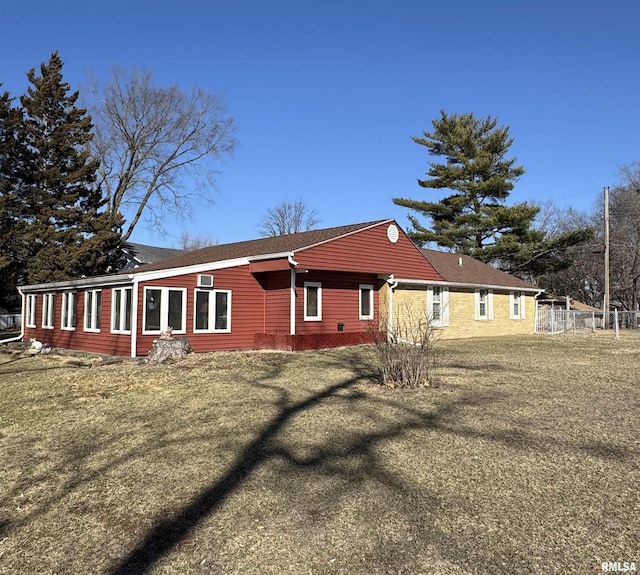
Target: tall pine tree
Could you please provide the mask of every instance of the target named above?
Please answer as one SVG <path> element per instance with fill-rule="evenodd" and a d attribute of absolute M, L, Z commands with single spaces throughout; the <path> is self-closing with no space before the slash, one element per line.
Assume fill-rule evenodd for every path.
<path fill-rule="evenodd" d="M 78 92 L 71 93 L 69 84 L 63 81 L 62 72 L 63 63 L 58 54 L 54 53 L 47 64 L 41 64 L 39 77 L 34 68 L 26 75 L 31 85 L 20 100 L 24 111 L 20 140 L 26 144 L 30 153 L 28 170 L 31 179 L 20 199 L 24 208 L 22 217 L 23 231 L 22 237 L 29 249 L 25 263 L 29 283 L 39 283 L 93 275 L 106 272 L 110 264 L 110 254 L 115 253 L 120 242 L 121 217 L 114 217 L 103 209 L 106 201 L 95 185 L 98 162 L 90 156 L 88 145 L 92 137 L 92 122 L 86 110 L 77 107 Z"/>
<path fill-rule="evenodd" d="M 511 251 L 515 244 L 531 241 L 531 222 L 540 209 L 525 203 L 506 207 L 505 202 L 516 181 L 525 171 L 524 167 L 515 165 L 516 159 L 506 157 L 513 140 L 509 136 L 509 128 L 497 127 L 497 118 L 478 119 L 472 113 L 457 115 L 441 111 L 441 117 L 433 121 L 434 132 L 424 132 L 424 137 L 413 137 L 413 141 L 427 148 L 430 155 L 444 158 L 444 162 L 429 162 L 428 179 L 417 181 L 422 188 L 452 190 L 451 194 L 437 202 L 397 198 L 392 199 L 395 204 L 408 208 L 431 220 L 431 227 L 426 227 L 414 215 L 408 215 L 412 226 L 411 236 L 420 246 L 433 241 L 440 246 L 477 257 L 486 261 Z"/>
<path fill-rule="evenodd" d="M 25 245 L 22 239 L 22 218 L 24 207 L 22 200 L 30 175 L 26 168 L 28 155 L 28 151 L 18 137 L 22 121 L 22 113 L 19 108 L 13 107 L 11 97 L 7 91 L 0 95 L 0 278 L 0 306 L 10 309 L 18 308 L 20 302 L 16 287 L 25 282 L 26 276 L 24 268 L 25 252 Z"/>

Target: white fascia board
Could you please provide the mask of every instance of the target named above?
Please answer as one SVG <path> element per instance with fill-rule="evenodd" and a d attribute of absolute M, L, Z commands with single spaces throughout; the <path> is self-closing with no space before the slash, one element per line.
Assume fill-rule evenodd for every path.
<path fill-rule="evenodd" d="M 107 285 L 124 285 L 133 283 L 133 276 L 130 274 L 115 274 L 108 276 L 102 276 L 72 280 L 20 286 L 19 290 L 23 293 L 53 291 L 67 290 L 88 287 L 101 287 Z"/>
<path fill-rule="evenodd" d="M 250 262 L 273 259 L 278 259 L 292 257 L 294 256 L 294 252 L 290 251 L 285 252 L 273 253 L 252 256 L 250 256 L 246 259 Z"/>
<path fill-rule="evenodd" d="M 136 281 L 140 282 L 173 277 L 194 273 L 199 273 L 247 265 L 251 262 L 248 257 L 234 259 L 193 265 L 176 268 L 155 270 L 147 272 L 140 272 L 132 274 Z"/>
<path fill-rule="evenodd" d="M 432 285 L 436 286 L 481 289 L 487 289 L 530 292 L 536 294 L 545 291 L 539 288 L 534 287 L 533 288 L 488 284 L 481 284 L 469 283 L 428 280 L 407 279 L 403 278 L 397 278 L 394 280 L 400 284 L 411 285 Z"/>

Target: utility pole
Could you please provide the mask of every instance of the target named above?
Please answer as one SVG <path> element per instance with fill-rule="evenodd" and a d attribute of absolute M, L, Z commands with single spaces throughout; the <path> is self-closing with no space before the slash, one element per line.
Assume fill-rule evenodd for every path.
<path fill-rule="evenodd" d="M 609 188 L 608 186 L 604 188 L 604 226 L 605 230 L 604 261 L 604 289 L 603 304 L 604 326 L 605 330 L 609 328 L 610 287 L 609 278 L 609 199 Z"/>

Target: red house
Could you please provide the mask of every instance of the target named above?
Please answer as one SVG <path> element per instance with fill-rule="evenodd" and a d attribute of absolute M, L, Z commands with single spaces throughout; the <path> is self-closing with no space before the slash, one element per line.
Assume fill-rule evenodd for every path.
<path fill-rule="evenodd" d="M 23 300 L 23 338 L 34 338 L 55 347 L 134 357 L 148 354 L 155 339 L 170 328 L 175 336 L 189 338 L 192 348 L 197 352 L 267 348 L 299 350 L 357 344 L 370 340 L 370 328 L 378 324 L 380 293 L 397 279 L 442 281 L 441 277 L 393 220 L 377 221 L 209 247 L 111 275 L 20 287 Z"/>

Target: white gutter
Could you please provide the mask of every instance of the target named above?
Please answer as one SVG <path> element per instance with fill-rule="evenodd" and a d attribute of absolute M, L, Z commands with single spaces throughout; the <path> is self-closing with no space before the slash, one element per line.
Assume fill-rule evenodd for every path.
<path fill-rule="evenodd" d="M 518 291 L 530 292 L 538 294 L 544 291 L 536 287 L 526 288 L 528 287 L 511 286 L 495 284 L 479 284 L 459 282 L 454 282 L 431 280 L 403 279 L 396 279 L 396 283 L 408 285 L 430 285 L 448 287 L 470 288 L 491 289 Z"/>
<path fill-rule="evenodd" d="M 293 258 L 293 252 L 290 252 L 287 256 L 287 260 L 291 266 L 290 275 L 290 335 L 295 335 L 296 331 L 296 314 L 295 316 L 296 308 L 296 272 L 295 267 L 299 265 Z"/>
<path fill-rule="evenodd" d="M 397 287 L 399 282 L 395 279 L 392 273 L 386 280 L 389 287 L 388 310 L 388 323 L 387 328 L 389 333 L 393 333 L 393 290 Z"/>
<path fill-rule="evenodd" d="M 0 340 L 0 344 L 3 344 L 22 340 L 24 337 L 25 322 L 26 323 L 24 314 L 25 306 L 25 295 L 22 291 L 20 287 L 17 288 L 21 296 L 21 304 L 22 302 L 21 311 L 21 331 L 20 335 L 15 337 L 6 339 Z"/>
<path fill-rule="evenodd" d="M 84 278 L 72 280 L 20 286 L 18 289 L 21 294 L 24 292 L 45 292 L 55 290 L 72 289 L 86 287 L 95 287 L 107 285 L 113 285 L 130 284 L 133 278 L 133 274 L 113 274 L 113 275 Z"/>
<path fill-rule="evenodd" d="M 132 298 L 131 321 L 131 334 L 130 349 L 131 357 L 134 358 L 137 356 L 137 332 L 138 306 L 139 284 L 139 280 L 134 277 L 132 289 Z"/>

